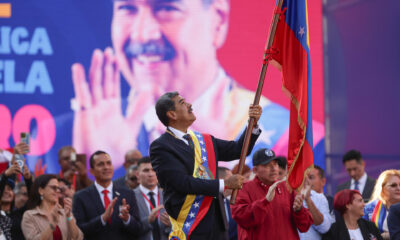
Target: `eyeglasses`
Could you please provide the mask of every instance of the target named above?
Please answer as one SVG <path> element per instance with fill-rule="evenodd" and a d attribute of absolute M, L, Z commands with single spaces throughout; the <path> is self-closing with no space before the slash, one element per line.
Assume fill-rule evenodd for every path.
<path fill-rule="evenodd" d="M 138 180 L 137 179 L 136 177 L 132 177 L 130 178 L 129 179 L 129 180 L 134 182 Z"/>
<path fill-rule="evenodd" d="M 47 186 L 53 190 L 53 191 L 58 192 L 56 191 L 61 191 L 61 189 L 57 186 L 53 186 L 55 185 L 51 186 L 49 185 Z"/>
<path fill-rule="evenodd" d="M 396 188 L 400 186 L 400 184 L 394 183 L 393 183 L 389 185 L 385 185 L 391 188 Z"/>

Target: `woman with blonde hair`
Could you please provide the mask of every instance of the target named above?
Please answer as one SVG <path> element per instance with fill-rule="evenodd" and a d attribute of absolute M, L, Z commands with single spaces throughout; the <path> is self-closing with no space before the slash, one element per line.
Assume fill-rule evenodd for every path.
<path fill-rule="evenodd" d="M 388 212 L 391 205 L 400 202 L 400 170 L 390 169 L 382 172 L 377 180 L 370 202 L 365 206 L 364 211 L 364 218 L 374 223 L 378 228 L 382 234 L 383 239 L 389 239 L 389 235 L 387 221 Z"/>

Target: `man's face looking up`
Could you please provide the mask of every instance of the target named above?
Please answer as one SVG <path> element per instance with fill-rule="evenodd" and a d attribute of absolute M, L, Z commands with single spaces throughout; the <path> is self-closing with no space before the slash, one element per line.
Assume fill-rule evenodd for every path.
<path fill-rule="evenodd" d="M 124 76 L 133 87 L 147 89 L 153 86 L 157 86 L 164 91 L 177 90 L 184 90 L 185 86 L 177 85 L 187 82 L 195 76 L 199 75 L 212 64 L 217 66 L 216 49 L 221 46 L 225 39 L 227 24 L 227 16 L 229 12 L 229 6 L 226 0 L 214 0 L 212 4 L 207 4 L 202 0 L 114 0 L 112 28 L 112 40 L 119 67 Z M 154 84 L 149 86 L 146 82 Z"/>

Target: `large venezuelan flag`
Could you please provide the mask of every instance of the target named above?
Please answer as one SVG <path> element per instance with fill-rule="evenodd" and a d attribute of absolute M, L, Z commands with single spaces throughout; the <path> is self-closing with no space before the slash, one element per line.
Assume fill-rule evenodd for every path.
<path fill-rule="evenodd" d="M 282 71 L 283 79 L 283 85 L 282 87 L 291 99 L 290 112 L 289 140 L 288 163 L 289 168 L 288 177 L 288 183 L 294 190 L 302 186 L 305 170 L 313 165 L 313 154 L 312 150 L 313 142 L 312 130 L 311 81 L 311 68 L 308 19 L 307 14 L 307 0 L 283 0 L 283 4 L 281 9 L 278 8 L 278 0 L 276 12 L 280 12 L 281 14 L 272 48 L 271 49 L 273 59 L 279 63 Z"/>

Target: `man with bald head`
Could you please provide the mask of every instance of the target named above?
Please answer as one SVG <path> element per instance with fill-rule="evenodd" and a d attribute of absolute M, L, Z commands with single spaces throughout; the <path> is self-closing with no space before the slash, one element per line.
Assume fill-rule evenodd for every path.
<path fill-rule="evenodd" d="M 115 180 L 114 183 L 116 186 L 125 187 L 130 187 L 126 184 L 126 180 L 130 177 L 128 169 L 130 169 L 131 166 L 137 166 L 138 162 L 142 157 L 142 154 L 136 149 L 132 149 L 128 151 L 127 151 L 125 155 L 125 160 L 123 166 L 125 170 L 125 175 Z"/>

